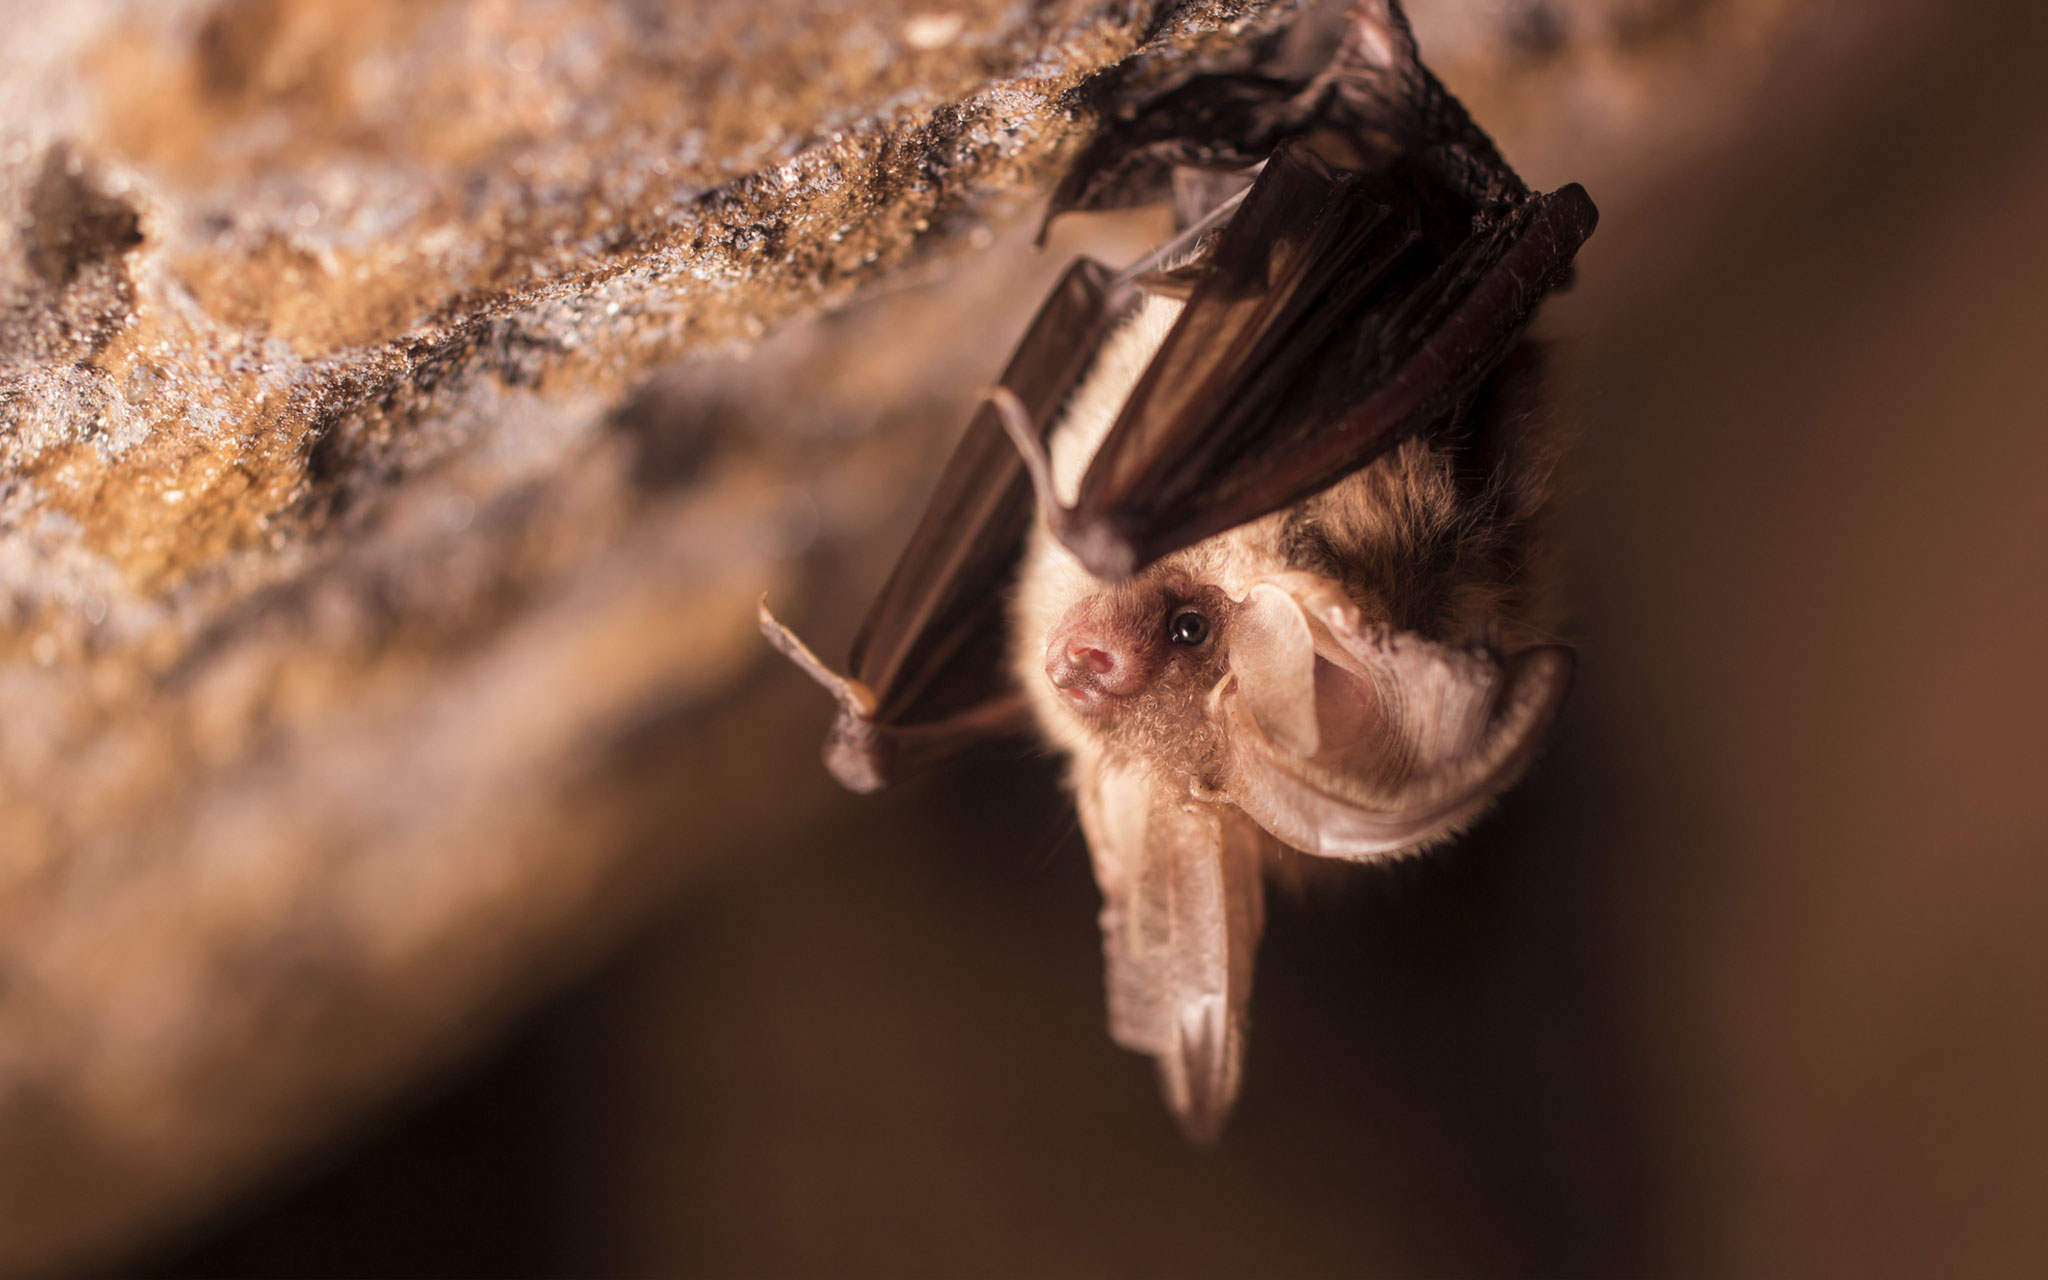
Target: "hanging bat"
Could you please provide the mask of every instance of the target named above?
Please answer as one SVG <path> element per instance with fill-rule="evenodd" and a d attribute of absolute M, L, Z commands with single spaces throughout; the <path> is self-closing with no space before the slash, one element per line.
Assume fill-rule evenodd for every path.
<path fill-rule="evenodd" d="M 1542 297 L 1562 282 L 1598 215 L 1581 187 L 1532 193 L 1421 62 L 1397 0 L 1359 0 L 1319 70 L 1197 76 L 1098 137 L 1055 192 L 1049 215 L 1171 201 L 1180 233 L 1124 271 L 1078 260 L 1051 292 L 946 468 L 935 498 L 854 641 L 847 675 L 828 667 L 762 607 L 763 632 L 838 699 L 825 760 L 847 787 L 866 792 L 990 735 L 1032 728 L 1064 755 L 1101 893 L 1110 1031 L 1117 1043 L 1157 1058 L 1167 1099 L 1191 1139 L 1214 1139 L 1240 1086 L 1254 952 L 1263 926 L 1261 864 L 1281 850 L 1362 862 L 1412 851 L 1455 835 L 1525 768 L 1559 709 L 1574 667 L 1570 650 L 1549 640 L 1539 532 L 1552 463 L 1537 350 L 1522 335 Z"/>

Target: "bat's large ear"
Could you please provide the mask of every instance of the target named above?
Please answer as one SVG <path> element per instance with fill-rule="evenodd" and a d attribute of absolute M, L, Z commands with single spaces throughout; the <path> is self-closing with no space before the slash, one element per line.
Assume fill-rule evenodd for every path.
<path fill-rule="evenodd" d="M 1521 773 L 1540 746 L 1568 690 L 1574 657 L 1563 645 L 1535 646 L 1508 656 L 1438 644 L 1416 635 L 1362 626 L 1358 609 L 1333 581 L 1306 574 L 1287 574 L 1252 587 L 1233 631 L 1230 674 L 1212 694 L 1212 713 L 1225 729 L 1233 757 L 1223 793 L 1280 841 L 1310 854 L 1359 860 L 1415 848 L 1461 829 Z"/>
<path fill-rule="evenodd" d="M 1264 920 L 1259 856 L 1273 841 L 1242 813 L 1229 807 L 1198 802 L 1138 764 L 1096 758 L 1082 763 L 1077 780 L 1078 809 L 1104 899 L 1101 916 L 1111 1037 L 1120 1045 L 1156 1057 L 1166 1097 L 1191 1141 L 1206 1143 L 1216 1139 L 1240 1085 L 1254 957 Z"/>

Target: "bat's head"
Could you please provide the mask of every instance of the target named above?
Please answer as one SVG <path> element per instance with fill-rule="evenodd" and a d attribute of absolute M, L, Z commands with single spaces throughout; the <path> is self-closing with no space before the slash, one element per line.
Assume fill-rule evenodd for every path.
<path fill-rule="evenodd" d="M 1112 761 L 1181 799 L 1233 805 L 1278 840 L 1310 853 L 1347 858 L 1373 857 L 1425 845 L 1462 827 L 1518 774 L 1539 745 L 1569 682 L 1571 654 L 1559 646 L 1536 646 L 1511 654 L 1442 644 L 1373 622 L 1335 579 L 1233 554 L 1177 555 L 1120 584 L 1096 580 L 1049 548 L 1035 555 L 1020 601 L 1017 671 L 1051 737 L 1071 750 L 1082 773 Z"/>
<path fill-rule="evenodd" d="M 1168 1096 L 1191 1138 L 1213 1139 L 1238 1089 L 1252 964 L 1262 916 L 1259 864 L 1277 843 L 1333 858 L 1370 858 L 1421 846 L 1461 827 L 1520 771 L 1556 710 L 1571 670 L 1567 650 L 1540 646 L 1512 655 L 1451 647 L 1373 624 L 1336 579 L 1285 567 L 1274 541 L 1253 531 L 1176 555 L 1119 584 L 1096 580 L 1046 536 L 1036 540 L 1020 584 L 1015 671 L 1050 738 L 1070 751 L 1078 810 L 1102 892 L 1111 1030 L 1118 1043 L 1156 1057 Z"/>
<path fill-rule="evenodd" d="M 1227 668 L 1227 638 L 1236 606 L 1219 588 L 1179 575 L 1152 575 L 1098 590 L 1075 600 L 1049 629 L 1044 646 L 1044 677 L 1071 711 L 1105 728 L 1188 710 L 1193 696 L 1211 685 Z"/>

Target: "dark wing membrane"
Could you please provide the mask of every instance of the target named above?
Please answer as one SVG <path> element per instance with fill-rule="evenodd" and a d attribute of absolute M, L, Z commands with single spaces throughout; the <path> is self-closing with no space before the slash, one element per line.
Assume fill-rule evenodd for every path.
<path fill-rule="evenodd" d="M 1402 153 L 1484 206 L 1529 194 L 1490 141 L 1438 79 L 1420 62 L 1406 15 L 1392 0 L 1357 0 L 1340 16 L 1310 9 L 1297 16 L 1284 39 L 1247 71 L 1199 75 L 1147 101 L 1141 111 L 1107 121 L 1052 194 L 1045 225 L 1067 212 L 1126 208 L 1177 199 L 1187 172 L 1236 170 L 1260 162 L 1288 139 L 1319 130 L 1345 134 L 1372 168 Z"/>
<path fill-rule="evenodd" d="M 1046 226 L 1065 212 L 1112 210 L 1160 203 L 1174 196 L 1176 171 L 1187 167 L 1226 170 L 1244 167 L 1264 159 L 1278 139 L 1300 131 L 1310 109 L 1296 100 L 1301 83 L 1263 75 L 1198 75 L 1184 85 L 1148 102 L 1143 111 L 1126 120 L 1112 120 L 1075 162 L 1052 195 L 1039 236 L 1042 245 Z"/>
<path fill-rule="evenodd" d="M 832 672 L 764 611 L 763 628 L 774 643 L 835 693 L 842 707 L 827 742 L 826 761 L 841 782 L 867 792 L 990 734 L 1018 726 L 1024 706 L 1007 679 L 1005 605 L 1034 511 L 1030 483 L 997 413 L 985 403 L 975 416 L 938 482 L 934 498 L 853 641 L 849 679 Z M 1112 318 L 1106 268 L 1085 258 L 1075 263 L 1050 293 L 999 380 L 1041 427 L 1070 394 Z"/>
<path fill-rule="evenodd" d="M 977 412 L 939 480 L 935 496 L 853 642 L 850 668 L 879 695 L 878 721 L 897 724 L 936 720 L 987 699 L 988 691 L 949 679 L 954 661 L 964 652 L 989 653 L 977 647 L 985 621 L 1000 625 L 1004 601 L 1033 513 L 1028 480 L 994 409 L 984 403 Z M 1092 356 L 1107 320 L 1106 271 L 1097 261 L 1077 260 L 1050 294 L 999 379 L 1039 422 L 1057 411 Z"/>
<path fill-rule="evenodd" d="M 1399 161 L 1376 173 L 1333 168 L 1304 141 L 1288 141 L 1277 150 L 1218 243 L 1206 273 L 1084 475 L 1073 508 L 1047 512 L 1059 537 L 1099 576 L 1120 578 L 1169 552 L 1303 499 L 1364 465 L 1408 435 L 1456 416 L 1514 342 L 1594 225 L 1595 210 L 1578 186 L 1482 210 L 1435 173 Z"/>
<path fill-rule="evenodd" d="M 1355 0 L 1345 15 L 1341 39 L 1329 60 L 1297 98 L 1317 125 L 1343 132 L 1376 160 L 1367 167 L 1376 167 L 1392 154 L 1402 156 L 1448 189 L 1462 195 L 1484 211 L 1525 199 L 1530 193 L 1461 104 L 1420 60 L 1408 18 L 1395 0 Z"/>

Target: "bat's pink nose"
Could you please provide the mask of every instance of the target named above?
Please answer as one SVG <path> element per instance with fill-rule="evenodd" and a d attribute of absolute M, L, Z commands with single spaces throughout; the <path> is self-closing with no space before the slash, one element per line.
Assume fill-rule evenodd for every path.
<path fill-rule="evenodd" d="M 1099 675 L 1111 673 L 1117 666 L 1116 658 L 1110 652 L 1082 643 L 1068 645 L 1067 656 L 1067 666 L 1081 670 L 1090 670 Z"/>
<path fill-rule="evenodd" d="M 1119 696 L 1135 692 L 1143 685 L 1143 676 L 1128 657 L 1087 637 L 1069 638 L 1056 636 L 1048 647 L 1046 674 L 1053 686 L 1064 691 L 1077 706 L 1092 706 L 1102 695 Z"/>

